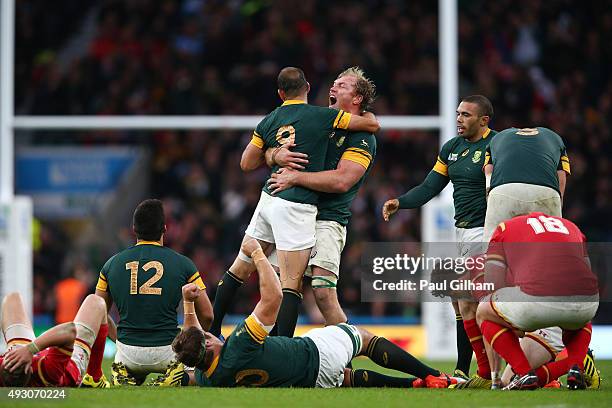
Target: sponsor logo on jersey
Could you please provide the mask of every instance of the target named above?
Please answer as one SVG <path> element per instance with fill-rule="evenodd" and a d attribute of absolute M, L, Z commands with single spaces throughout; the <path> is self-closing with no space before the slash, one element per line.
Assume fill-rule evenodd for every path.
<path fill-rule="evenodd" d="M 368 147 L 369 147 L 368 143 L 364 140 L 362 140 L 361 143 L 363 146 Z"/>
<path fill-rule="evenodd" d="M 480 150 L 476 151 L 475 152 L 472 158 L 472 162 L 475 163 L 479 162 L 481 158 L 482 154 L 482 151 L 478 151 Z"/>
<path fill-rule="evenodd" d="M 463 157 L 467 156 L 468 152 L 469 154 L 469 149 L 466 149 L 465 151 L 461 153 L 461 157 Z"/>
<path fill-rule="evenodd" d="M 337 147 L 343 146 L 342 145 L 344 142 L 346 137 L 345 136 L 341 136 L 343 137 L 340 137 L 336 143 Z"/>
<path fill-rule="evenodd" d="M 450 153 L 447 160 L 450 161 L 457 161 L 458 157 L 458 154 L 456 153 Z"/>

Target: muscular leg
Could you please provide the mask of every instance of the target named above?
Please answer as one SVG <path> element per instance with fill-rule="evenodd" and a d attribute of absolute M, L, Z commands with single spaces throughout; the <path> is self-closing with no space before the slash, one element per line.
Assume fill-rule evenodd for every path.
<path fill-rule="evenodd" d="M 20 344 L 26 344 L 34 340 L 35 338 L 31 323 L 25 309 L 21 295 L 15 291 L 5 296 L 2 302 L 1 317 L 2 315 L 1 326 L 8 348 Z"/>
<path fill-rule="evenodd" d="M 215 296 L 213 307 L 213 312 L 214 320 L 209 331 L 216 336 L 221 335 L 221 328 L 224 317 L 233 301 L 236 293 L 242 284 L 256 269 L 252 261 L 246 255 L 239 253 L 230 268 L 225 273 L 219 282 Z M 263 241 L 258 241 L 266 254 L 270 251 L 273 245 Z M 244 242 L 252 238 L 245 234 L 243 241 Z"/>
<path fill-rule="evenodd" d="M 313 291 L 316 303 L 325 320 L 325 325 L 332 325 L 340 323 L 347 322 L 347 317 L 339 304 L 335 284 L 331 288 L 331 285 L 326 285 L 324 279 L 332 279 L 334 282 L 337 278 L 333 273 L 323 268 L 316 266 L 312 266 L 312 278 L 319 277 L 324 278 L 322 279 L 313 279 Z"/>
<path fill-rule="evenodd" d="M 93 354 L 92 348 L 96 342 L 101 326 L 107 334 L 108 332 L 106 305 L 105 301 L 101 297 L 91 294 L 86 297 L 77 314 L 74 320 L 74 324 L 76 328 L 76 336 L 72 358 L 81 372 L 81 377 L 86 372 L 90 361 L 90 356 L 95 355 L 95 360 L 92 367 L 97 372 L 94 374 L 98 375 L 97 369 L 101 371 L 100 367 L 103 356 L 103 344 L 102 340 L 97 340 L 98 346 Z M 100 351 L 100 342 L 102 348 Z"/>
<path fill-rule="evenodd" d="M 295 251 L 286 251 L 277 249 L 279 264 L 281 285 L 283 292 L 283 298 L 280 310 L 277 319 L 278 335 L 281 336 L 293 337 L 298 316 L 299 308 L 302 298 L 302 280 L 311 252 L 311 248 L 308 249 Z"/>

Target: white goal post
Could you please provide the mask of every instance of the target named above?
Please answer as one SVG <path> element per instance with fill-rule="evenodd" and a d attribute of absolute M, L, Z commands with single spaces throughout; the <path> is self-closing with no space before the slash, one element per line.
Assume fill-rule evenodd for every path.
<path fill-rule="evenodd" d="M 35 130 L 138 129 L 143 130 L 166 129 L 222 129 L 253 130 L 261 117 L 257 116 L 46 116 L 14 116 L 14 37 L 15 17 L 15 0 L 1 0 L 0 17 L 0 203 L 9 206 L 16 202 L 14 194 L 14 139 L 16 130 Z M 378 116 L 382 129 L 419 129 L 440 130 L 439 146 L 456 135 L 455 114 L 458 101 L 457 0 L 438 0 L 440 105 L 439 116 Z M 437 359 L 448 358 L 454 355 L 454 335 L 450 337 L 448 333 L 455 333 L 448 326 L 454 326 L 454 317 L 450 305 L 430 302 L 423 305 L 423 322 L 427 331 L 427 357 Z M 453 241 L 452 228 L 448 228 L 448 216 L 453 217 L 450 186 L 439 197 L 426 205 L 423 214 L 423 242 Z M 19 273 L 29 274 L 29 280 L 0 278 L 0 282 L 9 283 L 0 287 L 0 296 L 10 290 L 31 291 L 32 260 Z M 9 235 L 5 252 L 10 258 L 13 246 L 19 244 Z M 26 306 L 31 309 L 31 300 Z M 12 260 L 12 266 L 18 260 Z M 28 208 L 27 204 L 19 204 Z"/>

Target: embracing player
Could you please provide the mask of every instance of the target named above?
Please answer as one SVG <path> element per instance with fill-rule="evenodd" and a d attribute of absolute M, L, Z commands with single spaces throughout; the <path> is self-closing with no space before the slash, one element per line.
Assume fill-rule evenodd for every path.
<path fill-rule="evenodd" d="M 305 167 L 306 172 L 323 171 L 331 133 L 338 129 L 374 132 L 380 128 L 374 116 L 363 117 L 340 110 L 306 104 L 310 86 L 300 68 L 288 67 L 280 71 L 278 78 L 278 92 L 283 104 L 265 117 L 258 125 L 249 144 L 243 153 L 240 166 L 245 172 L 255 169 L 265 162 L 265 152 L 267 148 L 278 148 L 286 144 L 294 147 L 294 152 L 308 154 L 308 163 Z M 295 186 L 272 196 L 269 187 L 265 184 L 260 199 L 243 239 L 257 238 L 268 255 L 274 243 L 277 252 L 283 292 L 283 300 L 277 323 L 278 335 L 292 337 L 294 332 L 302 296 L 301 292 L 302 280 L 315 240 L 318 193 L 307 188 Z M 244 277 L 249 276 L 255 269 L 249 256 L 239 251 L 238 257 L 220 282 L 215 300 L 215 323 L 212 329 L 214 334 L 219 335 L 223 317 Z M 280 166 L 273 166 L 272 172 L 278 171 Z"/>
<path fill-rule="evenodd" d="M 388 200 L 383 207 L 383 216 L 386 221 L 400 209 L 411 209 L 420 207 L 440 193 L 450 181 L 454 186 L 453 198 L 455 213 L 456 236 L 459 255 L 463 257 L 479 256 L 485 251 L 482 247 L 486 208 L 485 179 L 482 170 L 486 151 L 490 142 L 496 137 L 496 132 L 488 127 L 490 121 L 493 116 L 493 108 L 491 102 L 483 95 L 474 95 L 463 98 L 457 109 L 457 128 L 459 135 L 444 144 L 433 168 L 422 183 L 396 199 Z M 457 351 L 458 355 L 455 375 L 464 376 L 468 375 L 473 349 L 478 363 L 478 376 L 476 380 L 489 380 L 491 374 L 482 336 L 474 318 L 478 303 L 468 300 L 459 300 L 458 305 L 454 303 L 457 320 Z M 479 381 L 470 381 L 474 384 Z"/>
<path fill-rule="evenodd" d="M 179 386 L 184 375 L 182 364 L 177 364 L 170 344 L 179 330 L 177 326 L 177 309 L 181 300 L 181 287 L 187 283 L 193 283 L 202 289 L 206 289 L 196 267 L 191 260 L 164 246 L 163 241 L 166 228 L 163 206 L 161 200 L 149 199 L 140 203 L 134 211 L 133 226 L 137 241 L 135 245 L 111 257 L 102 268 L 96 288 L 96 294 L 104 299 L 109 310 L 114 302 L 120 315 L 116 341 L 117 351 L 112 368 L 112 385 L 140 385 L 149 373 L 166 373 L 159 381 L 154 381 L 152 385 L 171 386 Z M 212 321 L 212 306 L 204 290 L 196 305 L 197 316 L 202 327 L 209 327 Z"/>

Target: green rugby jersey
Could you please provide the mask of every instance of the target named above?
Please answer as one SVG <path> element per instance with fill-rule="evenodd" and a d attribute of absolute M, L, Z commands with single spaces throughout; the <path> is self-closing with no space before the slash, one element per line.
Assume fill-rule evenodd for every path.
<path fill-rule="evenodd" d="M 319 352 L 312 339 L 299 337 L 291 338 L 279 336 L 268 337 L 266 332 L 253 316 L 249 316 L 245 321 L 238 325 L 226 341 L 219 356 L 214 360 L 211 367 L 205 372 L 196 368 L 195 373 L 196 383 L 201 386 L 226 387 L 248 386 L 271 387 L 315 387 L 319 369 Z"/>
<path fill-rule="evenodd" d="M 111 257 L 102 268 L 96 288 L 101 291 L 108 292 L 118 309 L 120 316 L 118 327 L 118 340 L 125 344 L 137 346 L 161 346 L 170 344 L 179 331 L 177 324 L 177 309 L 182 298 L 182 286 L 188 283 L 195 283 L 203 290 L 205 286 L 195 265 L 190 259 L 156 242 L 140 241 L 135 245 Z"/>
<path fill-rule="evenodd" d="M 460 136 L 455 137 L 444 144 L 433 170 L 450 180 L 453 184 L 453 195 L 455 214 L 455 226 L 459 228 L 468 228 L 483 227 L 486 211 L 485 178 L 482 169 L 488 144 L 496 137 L 496 131 L 487 129 L 482 138 L 475 142 L 470 142 Z"/>
<path fill-rule="evenodd" d="M 331 132 L 335 129 L 347 129 L 352 114 L 340 110 L 310 105 L 300 100 L 287 100 L 279 107 L 266 116 L 257 126 L 250 143 L 264 150 L 270 147 L 277 147 L 289 142 L 293 142 L 297 145 L 291 150 L 308 154 L 308 163 L 304 171 L 315 172 L 323 170 Z M 294 186 L 275 195 L 289 201 L 308 204 L 317 204 L 318 198 L 318 193 L 300 186 Z M 266 193 L 271 194 L 266 183 L 263 189 Z M 276 172 L 280 166 L 274 166 L 271 171 Z"/>
<path fill-rule="evenodd" d="M 538 127 L 536 128 L 525 128 L 521 129 L 511 128 L 501 131 L 490 144 L 487 151 L 486 162 L 493 164 L 494 168 L 491 180 L 491 189 L 503 184 L 512 183 L 521 183 L 547 186 L 559 191 L 559 184 L 557 170 L 563 170 L 571 175 L 569 160 L 563 140 L 558 134 L 548 128 Z"/>
<path fill-rule="evenodd" d="M 349 160 L 359 164 L 364 167 L 366 171 L 359 181 L 354 185 L 345 193 L 319 193 L 318 211 L 317 220 L 335 221 L 343 225 L 347 225 L 351 216 L 350 206 L 352 202 L 361 186 L 364 182 L 372 167 L 376 152 L 376 139 L 374 135 L 366 132 L 351 132 L 343 130 L 341 131 L 336 131 L 330 142 L 326 157 L 324 170 L 332 170 L 336 169 L 340 160 Z"/>

